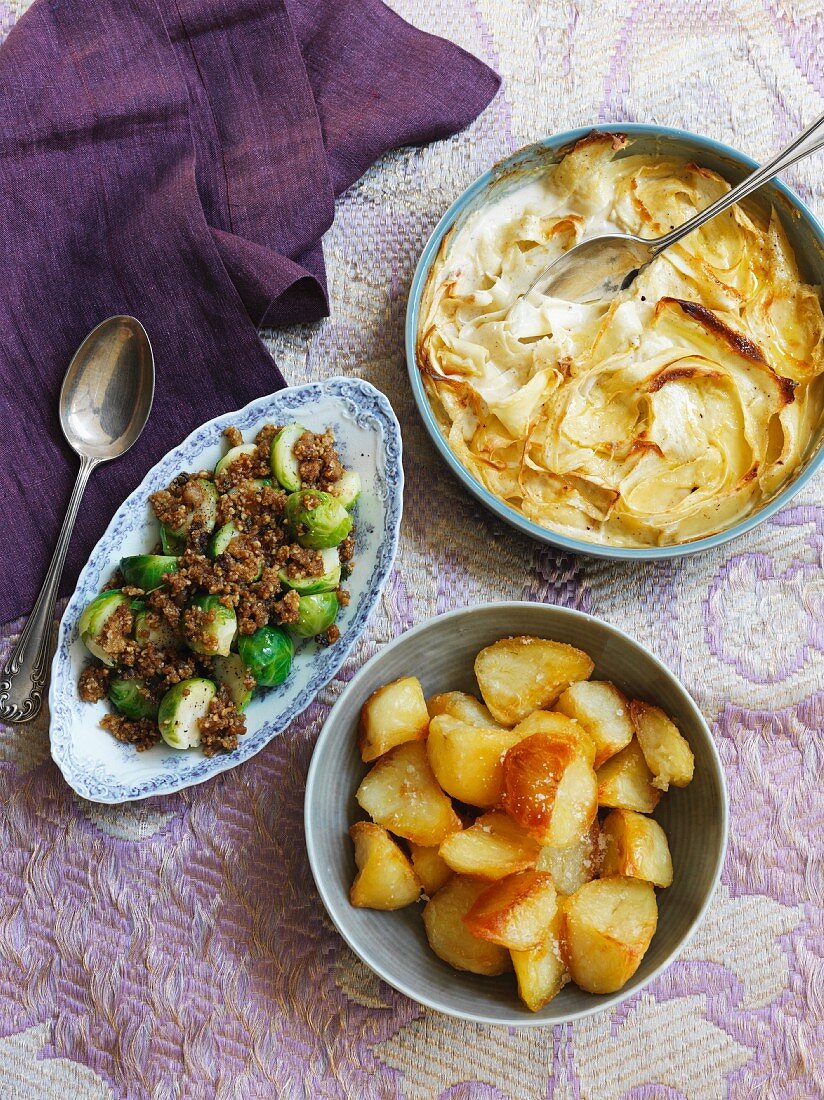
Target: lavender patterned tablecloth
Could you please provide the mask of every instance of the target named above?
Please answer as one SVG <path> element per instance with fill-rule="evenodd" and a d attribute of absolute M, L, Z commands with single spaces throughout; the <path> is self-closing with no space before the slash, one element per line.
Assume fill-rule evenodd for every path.
<path fill-rule="evenodd" d="M 394 0 L 395 8 L 417 25 L 451 38 L 491 63 L 504 76 L 504 91 L 474 126 L 451 141 L 387 157 L 342 199 L 326 243 L 333 316 L 319 324 L 271 334 L 269 344 L 286 377 L 295 384 L 346 372 L 367 378 L 389 395 L 405 432 L 407 492 L 399 561 L 370 627 L 340 674 L 295 726 L 242 768 L 189 792 L 124 808 L 97 807 L 72 795 L 48 757 L 47 715 L 32 726 L 0 730 L 0 1095 L 28 1100 L 306 1097 L 429 1100 L 633 1100 L 820 1097 L 824 1060 L 822 882 L 822 720 L 824 716 L 824 478 L 754 534 L 712 554 L 656 567 L 585 561 L 537 547 L 482 513 L 442 468 L 417 419 L 403 369 L 402 332 L 406 296 L 417 254 L 442 211 L 473 177 L 506 152 L 545 134 L 600 120 L 656 121 L 704 132 L 757 156 L 778 146 L 824 109 L 823 19 L 819 0 L 658 0 L 628 4 L 612 0 Z M 492 598 L 525 598 L 581 608 L 620 625 L 651 646 L 683 679 L 710 721 L 724 761 L 731 794 L 731 844 L 720 890 L 701 930 L 674 967 L 626 1005 L 573 1026 L 526 1032 L 468 1025 L 422 1009 L 377 981 L 344 946 L 323 914 L 311 880 L 301 834 L 303 785 L 314 739 L 329 707 L 356 669 L 394 635 L 435 612 Z M 821 157 L 793 169 L 789 180 L 820 215 L 824 214 Z M 25 9 L 27 0 L 0 0 L 0 39 Z"/>

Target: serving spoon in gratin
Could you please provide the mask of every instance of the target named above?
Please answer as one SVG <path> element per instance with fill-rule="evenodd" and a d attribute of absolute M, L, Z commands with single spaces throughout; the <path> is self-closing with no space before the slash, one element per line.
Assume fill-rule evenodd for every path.
<path fill-rule="evenodd" d="M 583 241 L 563 254 L 541 272 L 525 292 L 516 299 L 508 313 L 511 320 L 522 303 L 528 300 L 534 302 L 543 296 L 584 304 L 611 298 L 630 286 L 642 270 L 655 260 L 663 251 L 735 204 L 788 167 L 824 146 L 824 114 L 766 164 L 756 169 L 736 186 L 689 220 L 661 237 L 649 240 L 632 235 L 619 233 L 599 235 Z"/>
<path fill-rule="evenodd" d="M 129 316 L 113 316 L 96 326 L 87 336 L 71 360 L 61 388 L 59 403 L 60 424 L 67 441 L 80 458 L 80 467 L 54 554 L 33 610 L 10 657 L 0 669 L 0 721 L 20 723 L 34 719 L 41 710 L 46 680 L 56 598 L 64 562 L 87 479 L 98 464 L 120 457 L 138 440 L 150 413 L 154 391 L 154 359 L 148 335 L 139 321 Z"/>

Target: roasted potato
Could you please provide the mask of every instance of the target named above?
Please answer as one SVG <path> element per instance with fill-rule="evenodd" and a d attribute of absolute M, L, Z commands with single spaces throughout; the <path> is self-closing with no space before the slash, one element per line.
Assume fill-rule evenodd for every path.
<path fill-rule="evenodd" d="M 457 873 L 475 876 L 489 880 L 496 880 L 534 866 L 540 849 L 539 843 L 506 814 L 499 811 L 493 811 L 478 818 L 470 828 L 452 834 L 443 841 L 439 850 L 441 856 L 448 866 Z"/>
<path fill-rule="evenodd" d="M 545 871 L 551 874 L 558 894 L 565 896 L 575 893 L 583 884 L 593 879 L 600 871 L 600 861 L 599 824 L 596 818 L 582 839 L 566 847 L 555 847 L 545 846 L 541 848 L 535 866 L 537 870 Z"/>
<path fill-rule="evenodd" d="M 565 846 L 581 839 L 597 814 L 597 784 L 595 774 L 587 759 L 579 753 L 572 742 L 538 733 L 522 740 L 508 751 L 504 759 L 501 805 L 508 814 L 543 844 Z"/>
<path fill-rule="evenodd" d="M 563 924 L 563 914 L 560 908 L 556 913 L 549 930 L 543 941 L 531 949 L 510 951 L 518 985 L 518 989 L 521 999 L 531 1011 L 538 1011 L 555 996 L 570 978 L 561 953 L 560 937 Z"/>
<path fill-rule="evenodd" d="M 402 743 L 425 739 L 427 735 L 429 716 L 422 688 L 416 677 L 404 677 L 377 689 L 362 706 L 359 729 L 359 748 L 363 762 L 370 762 Z"/>
<path fill-rule="evenodd" d="M 528 636 L 518 636 L 499 640 L 481 651 L 475 661 L 475 673 L 484 701 L 496 720 L 506 726 L 514 726 L 535 710 L 550 706 L 571 683 L 589 678 L 595 665 L 586 653 L 567 644 Z"/>
<path fill-rule="evenodd" d="M 404 907 L 418 900 L 421 893 L 421 882 L 407 856 L 384 828 L 371 822 L 359 822 L 350 827 L 349 833 L 355 845 L 355 860 L 358 870 L 350 891 L 350 901 L 353 906 L 384 910 L 392 910 Z"/>
<path fill-rule="evenodd" d="M 450 868 L 441 857 L 437 847 L 424 847 L 410 842 L 410 856 L 413 867 L 420 880 L 426 894 L 431 897 L 443 886 L 452 873 Z"/>
<path fill-rule="evenodd" d="M 431 948 L 441 959 L 457 969 L 488 976 L 498 975 L 512 968 L 509 952 L 501 946 L 476 937 L 471 933 L 463 918 L 478 898 L 487 888 L 487 884 L 478 880 L 461 876 L 453 876 L 430 900 L 423 909 L 423 920 L 427 937 Z"/>
<path fill-rule="evenodd" d="M 661 797 L 661 791 L 652 785 L 652 776 L 636 737 L 631 743 L 610 759 L 597 770 L 598 794 L 598 804 L 602 806 L 634 810 L 644 813 L 652 813 Z"/>
<path fill-rule="evenodd" d="M 474 696 L 463 692 L 453 691 L 432 696 L 427 702 L 427 707 L 430 719 L 440 715 L 447 714 L 471 725 L 498 727 L 498 725 L 488 708 Z"/>
<path fill-rule="evenodd" d="M 594 880 L 584 885 L 564 903 L 562 952 L 573 981 L 581 988 L 589 992 L 603 994 L 618 991 L 635 972 L 648 948 L 657 926 L 657 904 L 653 885 L 636 879 L 613 876 Z"/>
<path fill-rule="evenodd" d="M 672 860 L 666 835 L 662 827 L 653 819 L 631 810 L 615 809 L 608 814 L 601 827 L 604 844 L 601 870 L 603 875 L 618 875 L 645 880 L 659 887 L 667 887 L 672 883 L 673 875 Z"/>
<path fill-rule="evenodd" d="M 399 745 L 378 759 L 361 783 L 356 793 L 356 799 L 362 808 L 373 820 L 393 833 L 422 846 L 435 847 L 450 833 L 461 829 L 461 822 L 454 810 L 450 800 L 440 788 L 430 766 L 425 745 L 419 741 L 411 741 Z"/>
<path fill-rule="evenodd" d="M 543 733 L 554 739 L 568 740 L 579 753 L 585 757 L 592 766 L 596 754 L 595 743 L 583 725 L 563 714 L 539 710 L 529 715 L 513 729 L 512 733 L 522 740 L 536 733 Z"/>
<path fill-rule="evenodd" d="M 687 741 L 660 707 L 634 700 L 629 706 L 639 744 L 653 776 L 653 785 L 665 791 L 672 785 L 679 787 L 687 786 L 693 778 L 694 766 L 694 756 Z"/>
<path fill-rule="evenodd" d="M 491 808 L 500 801 L 503 769 L 502 760 L 505 753 L 517 740 L 515 732 L 499 727 L 471 725 L 448 714 L 442 714 L 431 718 L 427 749 L 432 770 L 444 791 L 463 802 L 482 808 Z"/>
<path fill-rule="evenodd" d="M 572 685 L 556 700 L 555 709 L 579 722 L 591 737 L 595 747 L 594 767 L 598 768 L 608 759 L 630 743 L 634 730 L 627 699 L 612 683 L 601 681 L 583 681 Z"/>
<path fill-rule="evenodd" d="M 557 909 L 556 891 L 550 875 L 532 870 L 526 870 L 500 880 L 480 894 L 464 917 L 464 922 L 472 934 L 512 950 L 525 950 L 536 946 L 546 938 Z"/>

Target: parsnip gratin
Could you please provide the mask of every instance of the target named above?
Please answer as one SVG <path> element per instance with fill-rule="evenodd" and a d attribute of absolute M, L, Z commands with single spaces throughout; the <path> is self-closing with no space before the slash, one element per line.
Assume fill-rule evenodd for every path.
<path fill-rule="evenodd" d="M 680 544 L 720 532 L 755 512 L 791 480 L 804 460 L 821 419 L 824 402 L 824 325 L 819 288 L 805 284 L 779 217 L 737 205 L 668 249 L 612 302 L 581 305 L 538 296 L 510 314 L 510 307 L 546 266 L 576 243 L 603 232 L 625 232 L 654 239 L 690 218 L 730 188 L 721 175 L 684 160 L 633 154 L 621 135 L 592 134 L 557 163 L 519 184 L 515 177 L 446 237 L 422 293 L 416 360 L 435 416 L 455 456 L 491 494 L 542 527 L 586 542 L 635 547 Z"/>
<path fill-rule="evenodd" d="M 666 833 L 650 815 L 669 786 L 685 786 L 692 780 L 694 761 L 689 745 L 669 717 L 653 703 L 629 701 L 613 683 L 589 680 L 595 666 L 586 652 L 556 641 L 521 635 L 499 640 L 478 653 L 474 669 L 482 699 L 456 690 L 425 698 L 420 681 L 409 675 L 378 688 L 362 706 L 359 736 L 360 756 L 369 767 L 355 798 L 370 819 L 350 827 L 357 872 L 349 895 L 352 906 L 392 911 L 424 900 L 422 918 L 431 950 L 455 969 L 491 976 L 514 970 L 521 1000 L 537 1012 L 571 980 L 587 992 L 608 993 L 619 990 L 637 970 L 657 927 L 656 889 L 673 883 L 673 867 Z"/>

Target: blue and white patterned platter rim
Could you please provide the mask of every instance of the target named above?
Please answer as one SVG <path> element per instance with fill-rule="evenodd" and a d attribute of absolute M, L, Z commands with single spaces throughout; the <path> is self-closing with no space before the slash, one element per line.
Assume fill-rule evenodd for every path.
<path fill-rule="evenodd" d="M 369 383 L 358 379 L 336 378 L 286 389 L 204 423 L 155 465 L 117 511 L 81 573 L 60 624 L 49 693 L 51 753 L 67 782 L 79 795 L 96 802 L 112 804 L 172 793 L 209 779 L 250 758 L 293 721 L 338 672 L 373 611 L 396 554 L 402 510 L 403 475 L 400 428 L 387 398 Z M 308 641 L 299 646 L 288 682 L 255 698 L 247 710 L 247 731 L 234 752 L 207 758 L 197 750 L 175 751 L 162 744 L 142 753 L 116 741 L 97 725 L 107 705 L 82 703 L 77 692 L 77 677 L 89 657 L 78 637 L 77 623 L 85 605 L 98 593 L 123 554 L 145 552 L 158 540 L 148 505 L 149 494 L 167 485 L 181 471 L 212 467 L 224 449 L 221 442 L 224 428 L 234 424 L 248 440 L 265 422 L 283 423 L 297 420 L 316 432 L 332 426 L 343 464 L 360 472 L 364 489 L 356 507 L 357 540 L 354 571 L 348 583 L 352 600 L 338 619 L 342 637 L 327 649 Z"/>

